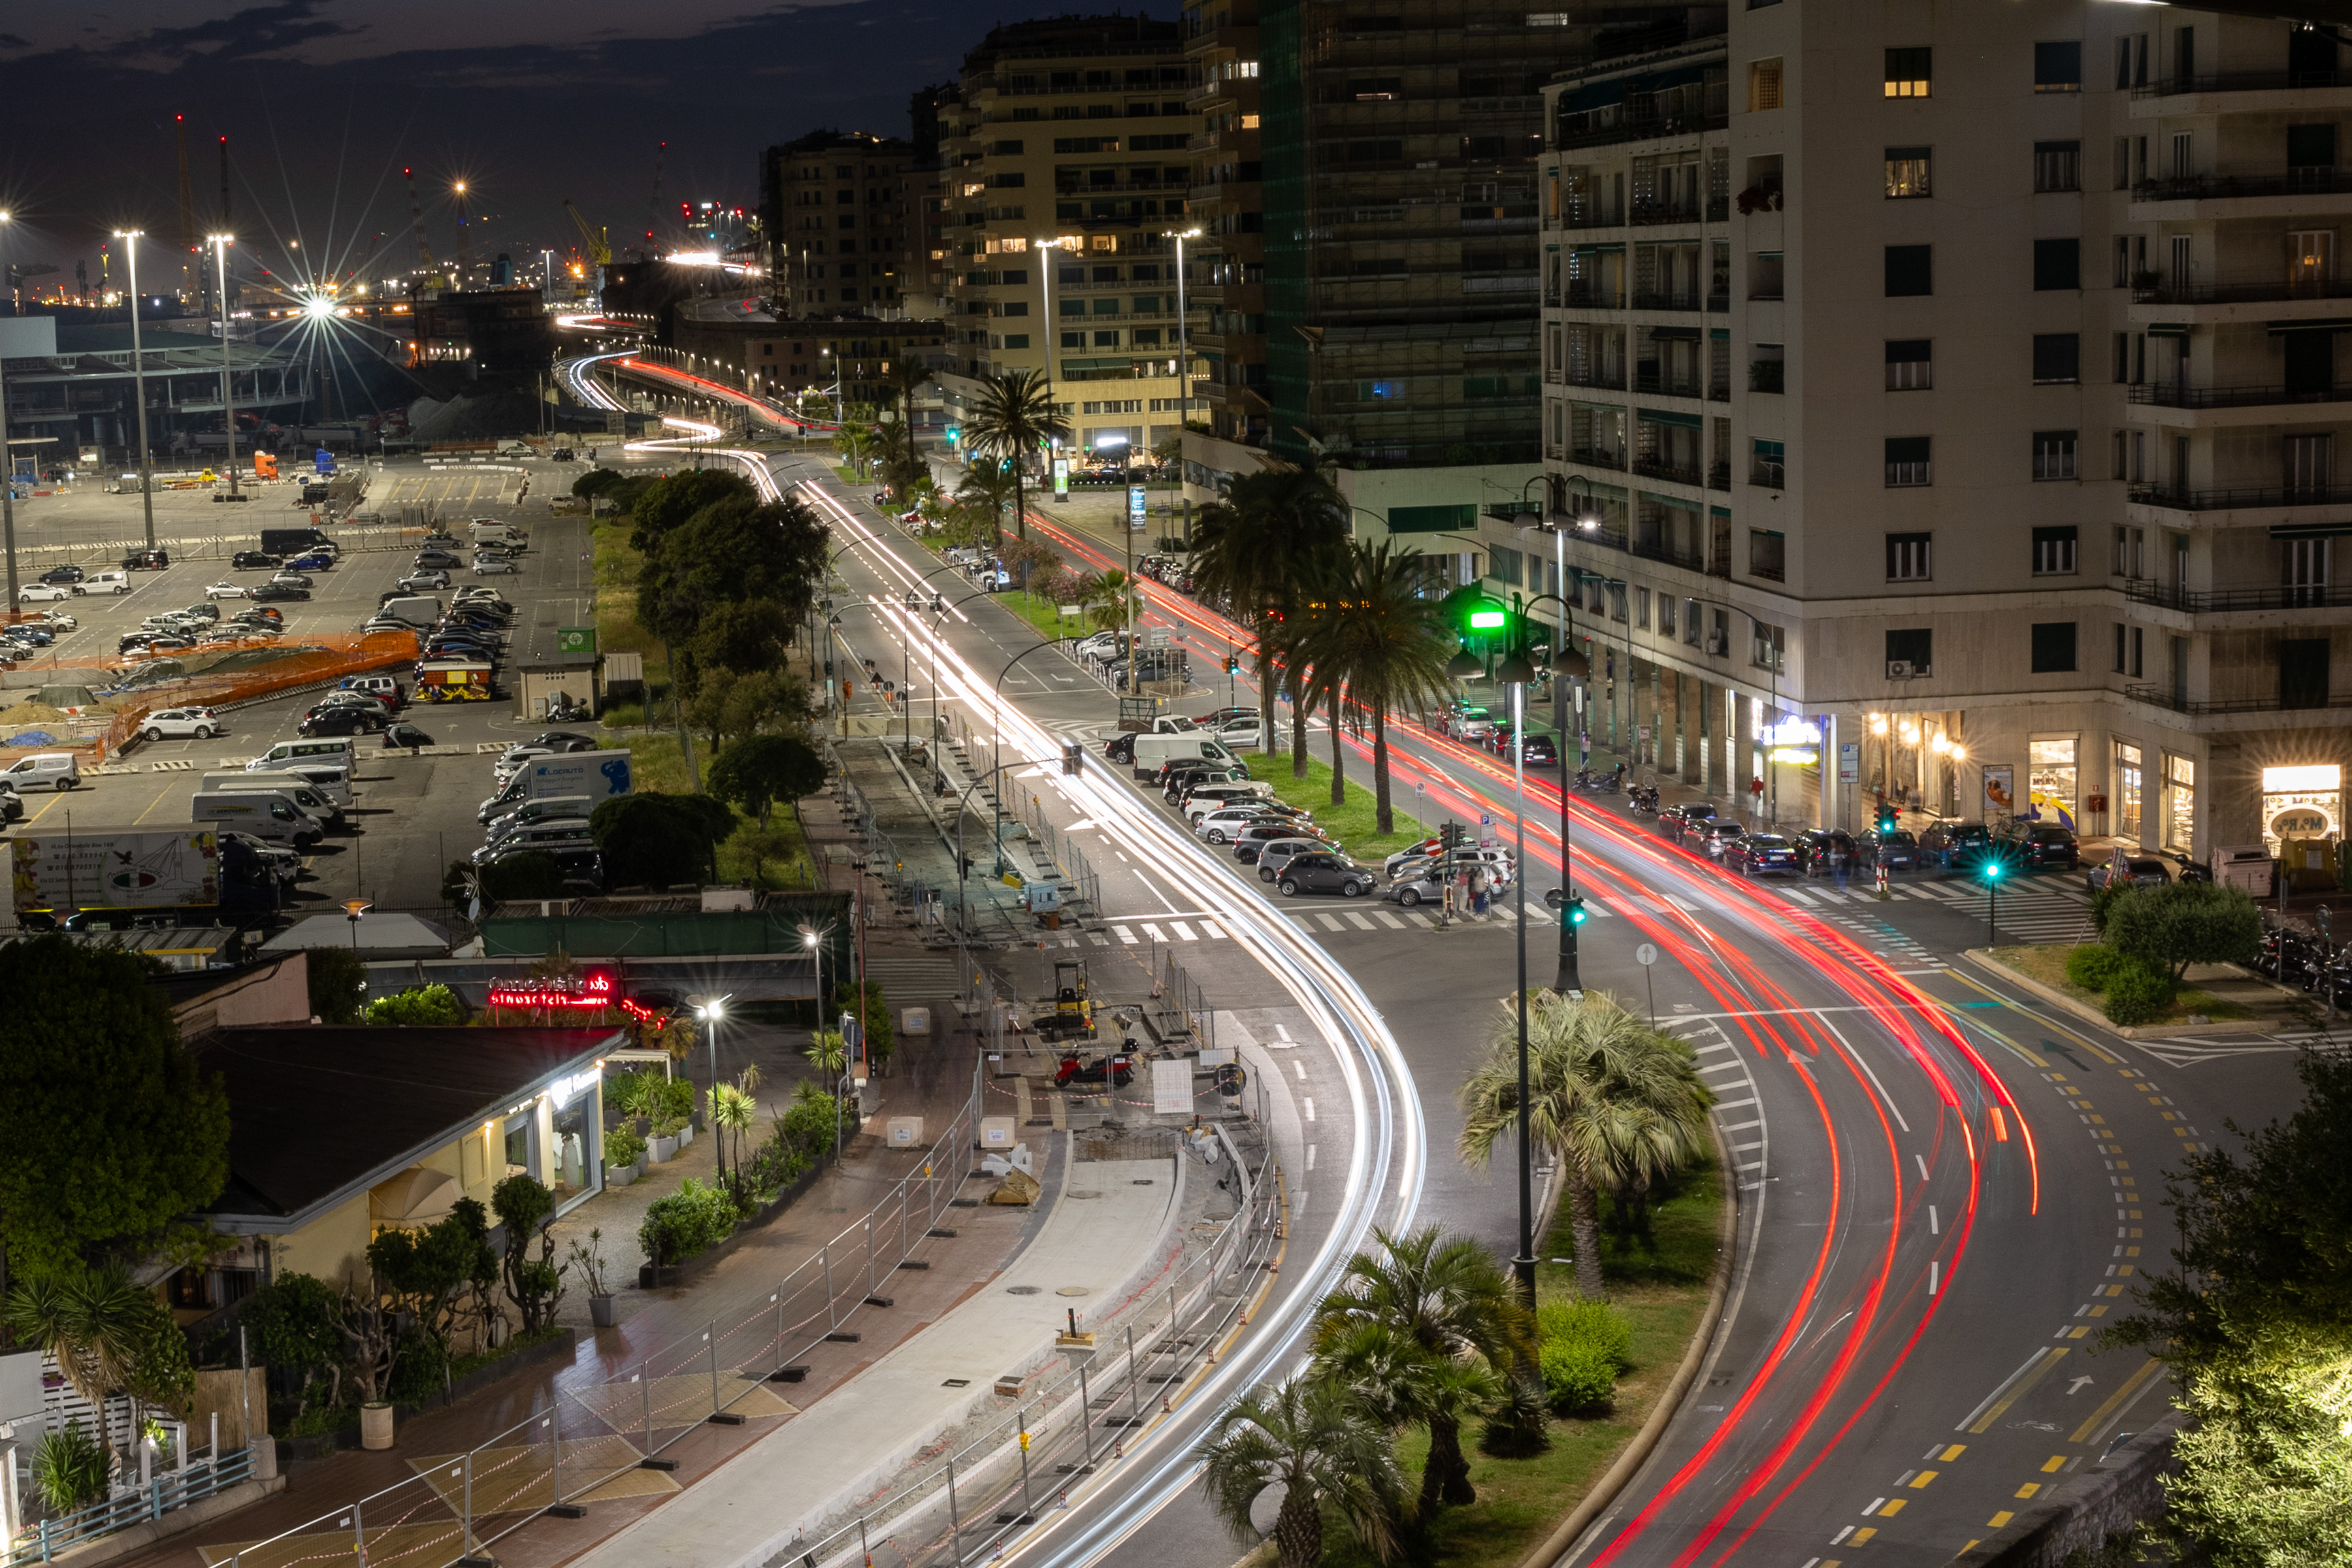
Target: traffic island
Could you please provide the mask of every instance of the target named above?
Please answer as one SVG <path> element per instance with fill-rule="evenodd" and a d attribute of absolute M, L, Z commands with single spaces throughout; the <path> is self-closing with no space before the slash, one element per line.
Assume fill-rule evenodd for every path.
<path fill-rule="evenodd" d="M 2311 1028 L 2321 1022 L 2322 1004 L 2311 995 L 2270 983 L 2233 964 L 2191 964 L 2169 1008 L 2149 1024 L 2129 1026 L 2112 1025 L 2104 1015 L 2101 995 L 2067 978 L 2067 961 L 2077 950 L 2074 943 L 1966 950 L 1965 957 L 2085 1024 L 2126 1039 L 2268 1033 Z"/>

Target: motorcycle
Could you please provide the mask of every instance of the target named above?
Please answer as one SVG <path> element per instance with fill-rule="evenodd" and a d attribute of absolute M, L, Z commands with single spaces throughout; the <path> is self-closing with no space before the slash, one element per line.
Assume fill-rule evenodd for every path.
<path fill-rule="evenodd" d="M 2199 882 L 2210 883 L 2213 879 L 2210 868 L 2194 860 L 2186 855 L 2176 851 L 2171 857 L 2181 868 L 2178 879 L 2183 882 Z"/>
<path fill-rule="evenodd" d="M 1655 816 L 1660 805 L 1658 790 L 1655 785 L 1637 785 L 1628 792 L 1629 805 L 1636 813 Z"/>
<path fill-rule="evenodd" d="M 1115 1088 L 1126 1088 L 1133 1079 L 1133 1060 L 1123 1053 L 1100 1057 L 1092 1062 L 1085 1062 L 1075 1053 L 1061 1058 L 1054 1080 L 1056 1088 L 1066 1088 L 1075 1084 L 1099 1084 L 1108 1080 Z"/>

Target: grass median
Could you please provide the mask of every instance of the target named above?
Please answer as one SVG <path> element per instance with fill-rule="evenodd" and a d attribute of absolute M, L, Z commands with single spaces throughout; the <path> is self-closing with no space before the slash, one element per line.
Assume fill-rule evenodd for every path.
<path fill-rule="evenodd" d="M 1429 830 L 1406 810 L 1393 809 L 1394 832 L 1378 833 L 1376 805 L 1370 784 L 1370 763 L 1351 759 L 1343 805 L 1332 804 L 1330 764 L 1309 756 L 1306 776 L 1294 777 L 1292 754 L 1286 750 L 1270 756 L 1257 752 L 1242 753 L 1254 779 L 1272 783 L 1277 799 L 1312 813 L 1318 826 L 1337 839 L 1350 857 L 1375 868 L 1386 855 L 1426 837 Z"/>
<path fill-rule="evenodd" d="M 1729 1197 L 1712 1161 L 1677 1177 L 1671 1196 L 1652 1207 L 1650 1245 L 1627 1236 L 1604 1234 L 1602 1266 L 1609 1300 L 1631 1325 L 1630 1371 L 1620 1380 L 1610 1409 L 1590 1418 L 1554 1418 L 1548 1451 L 1526 1459 L 1499 1459 L 1478 1451 L 1465 1434 L 1476 1502 L 1440 1512 L 1430 1528 L 1421 1562 L 1455 1568 L 1515 1568 L 1570 1514 L 1640 1430 L 1670 1384 L 1694 1335 L 1703 1332 L 1723 1208 Z M 1335 1568 L 1374 1568 L 1373 1560 L 1347 1541 L 1335 1520 L 1328 1522 L 1324 1563 Z M 1538 1266 L 1538 1302 L 1576 1299 L 1572 1267 L 1547 1262 Z M 1408 1496 L 1417 1491 L 1427 1448 L 1426 1433 L 1415 1428 L 1397 1444 Z M 1564 1257 L 1571 1247 L 1564 1206 L 1538 1255 Z"/>

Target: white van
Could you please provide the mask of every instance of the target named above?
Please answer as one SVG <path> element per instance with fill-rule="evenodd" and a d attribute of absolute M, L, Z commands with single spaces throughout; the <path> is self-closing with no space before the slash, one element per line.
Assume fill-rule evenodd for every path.
<path fill-rule="evenodd" d="M 520 550 L 527 547 L 528 536 L 522 530 L 508 523 L 478 521 L 468 525 L 476 547 L 491 546 Z"/>
<path fill-rule="evenodd" d="M 321 825 L 276 791 L 238 794 L 198 794 L 191 799 L 192 821 L 200 824 L 214 823 L 270 842 L 306 847 L 318 844 L 325 836 Z"/>
<path fill-rule="evenodd" d="M 597 802 L 585 795 L 563 795 L 524 800 L 490 816 L 485 823 L 493 838 L 515 826 L 561 818 L 587 818 Z"/>
<path fill-rule="evenodd" d="M 0 772 L 0 784 L 20 795 L 26 790 L 47 788 L 62 792 L 78 786 L 82 783 L 76 757 L 69 753 L 42 753 L 25 758 Z"/>
<path fill-rule="evenodd" d="M 356 754 L 351 737 L 290 741 L 278 743 L 262 754 L 248 761 L 245 765 L 247 772 L 268 771 L 289 763 L 338 761 L 347 772 L 355 767 Z"/>
<path fill-rule="evenodd" d="M 131 593 L 134 587 L 128 572 L 117 570 L 90 574 L 81 582 L 73 585 L 73 593 L 78 595 L 118 595 Z"/>
<path fill-rule="evenodd" d="M 502 837 L 494 837 L 473 854 L 472 860 L 478 865 L 497 857 L 530 850 L 557 851 L 595 847 L 585 818 L 550 820 L 517 830 Z"/>
<path fill-rule="evenodd" d="M 1138 776 L 1156 776 L 1163 763 L 1172 759 L 1197 758 L 1230 765 L 1236 761 L 1233 752 L 1219 742 L 1196 732 L 1188 734 L 1137 734 L 1133 744 L 1132 765 Z"/>
<path fill-rule="evenodd" d="M 353 799 L 349 770 L 338 758 L 322 761 L 311 760 L 254 770 L 236 775 L 252 781 L 253 787 L 274 787 L 261 781 L 265 775 L 279 773 L 300 781 L 340 806 L 348 807 Z"/>
<path fill-rule="evenodd" d="M 300 774 L 292 772 L 255 773 L 212 772 L 201 775 L 198 789 L 216 793 L 276 792 L 289 800 L 325 826 L 341 826 L 344 820 L 343 804 Z"/>

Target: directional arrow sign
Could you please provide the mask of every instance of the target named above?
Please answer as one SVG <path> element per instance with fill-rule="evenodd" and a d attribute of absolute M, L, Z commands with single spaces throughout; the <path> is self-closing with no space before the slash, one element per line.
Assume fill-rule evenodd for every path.
<path fill-rule="evenodd" d="M 2089 1376 L 2085 1375 L 2077 1377 L 2071 1382 L 2067 1391 L 2070 1397 L 2080 1391 L 2084 1385 L 2092 1384 L 2095 1380 Z"/>

